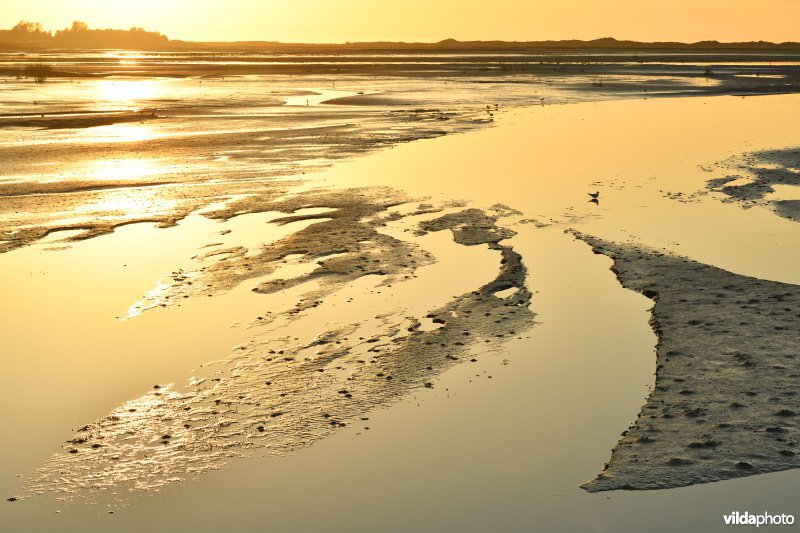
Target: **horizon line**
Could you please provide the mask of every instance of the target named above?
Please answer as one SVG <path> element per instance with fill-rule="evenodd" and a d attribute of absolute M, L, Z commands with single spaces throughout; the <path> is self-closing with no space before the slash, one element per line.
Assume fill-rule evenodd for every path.
<path fill-rule="evenodd" d="M 156 30 L 148 30 L 141 27 L 121 28 L 90 28 L 86 24 L 83 29 L 88 33 L 101 32 L 122 32 L 131 33 L 135 30 L 145 34 L 157 35 L 171 43 L 182 44 L 217 45 L 256 44 L 310 46 L 327 46 L 392 45 L 439 46 L 448 44 L 457 45 L 480 45 L 484 44 L 507 45 L 531 45 L 581 43 L 593 44 L 644 45 L 650 46 L 667 45 L 689 46 L 708 45 L 770 45 L 775 46 L 800 45 L 800 41 L 769 41 L 761 39 L 750 40 L 724 41 L 708 38 L 695 41 L 665 40 L 644 41 L 606 36 L 594 38 L 578 38 L 509 40 L 500 38 L 484 39 L 468 39 L 448 37 L 433 41 L 378 40 L 310 41 L 283 41 L 260 38 L 251 38 L 232 40 L 210 40 L 179 38 L 174 39 Z M 74 31 L 69 27 L 59 30 L 44 30 L 39 22 L 21 21 L 9 29 L 0 29 L 0 33 L 14 33 L 15 28 L 23 24 L 28 24 L 37 28 L 34 34 L 47 35 L 52 38 L 61 33 Z M 75 20 L 72 25 L 79 24 L 85 24 Z M 4 43 L 0 41 L 0 45 L 13 43 Z"/>

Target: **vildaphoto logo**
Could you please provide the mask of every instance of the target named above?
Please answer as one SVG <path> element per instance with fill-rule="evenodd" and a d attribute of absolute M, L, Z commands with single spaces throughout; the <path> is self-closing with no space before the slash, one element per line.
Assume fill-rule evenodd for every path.
<path fill-rule="evenodd" d="M 780 514 L 772 515 L 766 512 L 759 514 L 752 514 L 748 512 L 740 512 L 736 511 L 723 516 L 725 525 L 755 525 L 756 527 L 765 526 L 773 526 L 792 525 L 796 522 L 794 515 L 786 514 Z"/>

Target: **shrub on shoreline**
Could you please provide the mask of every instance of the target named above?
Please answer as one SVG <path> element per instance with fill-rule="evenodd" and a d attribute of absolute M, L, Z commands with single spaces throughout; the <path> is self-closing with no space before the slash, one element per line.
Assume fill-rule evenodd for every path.
<path fill-rule="evenodd" d="M 51 65 L 41 62 L 36 62 L 38 63 L 29 64 L 24 70 L 26 77 L 32 77 L 36 83 L 43 83 L 46 79 L 52 75 L 53 71 Z"/>

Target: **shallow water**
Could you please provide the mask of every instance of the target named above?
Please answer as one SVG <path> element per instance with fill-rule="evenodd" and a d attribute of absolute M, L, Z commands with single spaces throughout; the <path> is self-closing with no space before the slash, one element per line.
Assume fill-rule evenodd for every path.
<path fill-rule="evenodd" d="M 345 159 L 411 141 L 484 128 L 511 109 L 532 104 L 548 105 L 625 98 L 733 93 L 794 92 L 800 90 L 800 70 L 783 56 L 751 54 L 732 64 L 725 54 L 708 56 L 693 54 L 660 56 L 646 53 L 630 58 L 628 54 L 496 54 L 238 54 L 146 53 L 109 51 L 96 53 L 1 54 L 0 72 L 7 68 L 0 100 L 0 156 L 5 162 L 0 184 L 1 249 L 24 245 L 55 229 L 78 229 L 99 234 L 126 222 L 155 221 L 170 224 L 226 194 L 248 194 L 278 177 L 318 170 Z M 14 67 L 42 59 L 53 64 L 59 75 L 41 84 L 14 76 Z"/>
<path fill-rule="evenodd" d="M 730 97 L 612 102 L 533 108 L 503 118 L 498 128 L 404 145 L 336 166 L 324 172 L 295 176 L 309 186 L 389 185 L 438 204 L 457 198 L 485 209 L 498 201 L 521 211 L 500 220 L 519 233 L 508 241 L 527 264 L 535 322 L 529 330 L 496 346 L 470 348 L 478 362 L 459 364 L 436 379 L 433 390 L 420 391 L 288 457 L 232 459 L 228 468 L 145 494 L 99 494 L 82 503 L 30 497 L 3 508 L 3 521 L 15 530 L 70 529 L 139 531 L 142 527 L 249 530 L 266 523 L 278 530 L 431 530 L 527 530 L 538 526 L 557 531 L 635 529 L 646 519 L 654 531 L 721 529 L 721 514 L 735 510 L 796 512 L 790 496 L 798 482 L 796 471 L 654 493 L 588 495 L 576 487 L 596 474 L 652 387 L 655 337 L 647 324 L 649 300 L 620 288 L 605 259 L 562 232 L 569 227 L 618 241 L 630 240 L 673 251 L 742 274 L 797 284 L 797 225 L 763 208 L 743 209 L 706 192 L 706 181 L 718 177 L 714 165 L 744 151 L 800 145 L 796 127 L 800 100 L 794 95 L 742 99 Z M 275 213 L 241 215 L 221 222 L 194 215 L 171 229 L 138 224 L 116 229 L 114 234 L 75 243 L 49 241 L 0 255 L 4 294 L 15 295 L 2 310 L 4 353 L 3 404 L 13 405 L 3 437 L 2 488 L 11 495 L 81 426 L 146 393 L 155 384 L 183 385 L 201 364 L 226 358 L 232 347 L 264 333 L 249 326 L 257 316 L 292 305 L 300 292 L 254 294 L 251 281 L 212 298 L 194 298 L 120 322 L 116 318 L 177 269 L 190 269 L 205 245 L 254 245 L 304 227 L 302 222 L 280 228 L 270 223 Z M 368 277 L 329 296 L 315 318 L 292 327 L 310 336 L 322 330 L 333 316 L 346 323 L 396 307 L 421 311 L 471 289 L 493 275 L 498 261 L 488 250 L 457 246 L 447 236 L 431 234 L 422 241 L 441 262 L 421 269 L 419 278 L 384 295 Z M 346 313 L 340 312 L 350 298 L 365 301 Z M 599 205 L 588 203 L 587 191 L 601 192 Z M 262 222 L 266 233 L 252 232 Z"/>
<path fill-rule="evenodd" d="M 617 242 L 632 241 L 667 250 L 744 275 L 798 284 L 797 258 L 797 223 L 781 218 L 765 207 L 744 209 L 738 204 L 722 202 L 725 196 L 707 191 L 706 182 L 732 172 L 725 162 L 746 152 L 800 146 L 800 134 L 793 125 L 800 114 L 800 99 L 793 95 L 750 98 L 727 97 L 622 101 L 537 108 L 516 114 L 504 121 L 503 127 L 477 132 L 459 138 L 425 141 L 344 163 L 319 176 L 331 183 L 353 185 L 372 183 L 377 174 L 389 182 L 402 183 L 404 190 L 437 198 L 458 197 L 488 205 L 496 202 L 507 203 L 539 223 L 575 229 Z M 781 190 L 781 199 L 800 198 L 800 191 L 795 185 Z M 588 192 L 601 191 L 599 205 L 588 202 Z"/>

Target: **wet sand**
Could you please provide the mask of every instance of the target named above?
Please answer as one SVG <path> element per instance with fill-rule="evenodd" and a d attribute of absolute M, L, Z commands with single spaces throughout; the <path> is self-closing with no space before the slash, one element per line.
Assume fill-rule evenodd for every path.
<path fill-rule="evenodd" d="M 791 511 L 785 497 L 797 474 L 752 477 L 747 485 L 716 484 L 653 496 L 618 496 L 619 502 L 581 493 L 578 485 L 594 476 L 653 388 L 659 386 L 648 298 L 623 289 L 608 269 L 610 261 L 563 232 L 572 228 L 607 240 L 662 247 L 738 274 L 796 286 L 795 223 L 758 206 L 748 210 L 708 195 L 709 165 L 747 151 L 792 146 L 796 96 L 728 99 L 617 102 L 533 109 L 509 116 L 499 128 L 410 144 L 336 166 L 322 173 L 288 176 L 264 193 L 263 182 L 215 196 L 198 190 L 196 204 L 167 229 L 135 224 L 87 240 L 58 242 L 58 231 L 0 257 L 10 275 L 6 289 L 27 307 L 8 311 L 3 322 L 25 331 L 46 306 L 69 313 L 68 282 L 77 270 L 97 275 L 74 289 L 94 292 L 106 268 L 125 282 L 109 285 L 108 302 L 92 324 L 107 323 L 106 351 L 120 344 L 115 318 L 140 304 L 122 328 L 160 334 L 163 340 L 140 352 L 147 337 L 132 334 L 132 351 L 112 364 L 86 344 L 60 363 L 70 382 L 54 372 L 44 393 L 36 361 L 60 345 L 7 331 L 18 382 L 7 384 L 8 402 L 31 386 L 52 401 L 25 407 L 13 420 L 19 430 L 10 447 L 25 473 L 6 490 L 24 494 L 12 522 L 22 530 L 52 521 L 30 515 L 45 507 L 63 511 L 53 521 L 103 530 L 110 509 L 122 530 L 158 523 L 212 528 L 214 511 L 193 511 L 188 502 L 223 500 L 245 532 L 257 521 L 264 502 L 239 489 L 267 482 L 273 525 L 314 530 L 334 515 L 343 530 L 381 524 L 392 507 L 379 494 L 389 494 L 426 512 L 405 515 L 392 526 L 426 528 L 419 516 L 452 530 L 481 529 L 500 523 L 508 531 L 544 523 L 564 532 L 595 523 L 632 526 L 619 515 L 656 516 L 671 504 L 686 505 L 700 494 L 715 495 L 713 515 L 687 513 L 679 520 L 721 528 L 721 508 L 751 504 L 753 486 L 767 503 Z M 124 272 L 160 234 L 174 243 L 133 277 Z M 32 489 L 88 496 L 90 504 L 61 504 L 20 492 L 23 480 Z M 58 402 L 61 423 L 34 447 L 28 437 Z M 336 487 L 314 499 L 319 513 L 299 513 L 294 498 Z M 719 128 L 715 142 L 700 146 L 682 132 L 689 116 L 698 139 Z M 363 510 L 345 511 L 349 494 L 364 498 Z M 577 508 L 595 510 L 592 520 L 563 513 Z M 236 322 L 240 323 L 209 347 L 203 343 Z M 601 189 L 601 204 L 590 204 L 585 192 Z M 263 447 L 292 457 L 261 459 Z M 51 285 L 33 266 L 57 272 Z M 358 332 L 333 328 L 336 321 L 364 328 Z M 753 238 L 754 254 L 741 254 L 741 244 Z M 714 396 L 698 384 L 691 399 Z M 163 216 L 177 212 L 170 206 L 151 220 L 163 225 Z M 106 257 L 94 268 L 86 261 L 94 254 Z M 468 342 L 456 340 L 465 330 L 476 334 Z M 93 390 L 87 404 L 76 391 Z M 160 514 L 166 505 L 175 513 L 169 519 Z M 717 470 L 701 480 L 723 479 Z M 119 262 L 106 256 L 118 246 Z M 347 313 L 348 301 L 365 299 Z M 401 263 L 397 251 L 418 264 Z M 78 379 L 74 367 L 93 375 Z M 202 335 L 191 321 L 204 320 Z M 85 231 L 62 223 L 59 230 Z M 200 338 L 176 351 L 191 336 Z M 120 376 L 119 364 L 133 371 Z M 210 444 L 205 457 L 197 446 Z"/>

